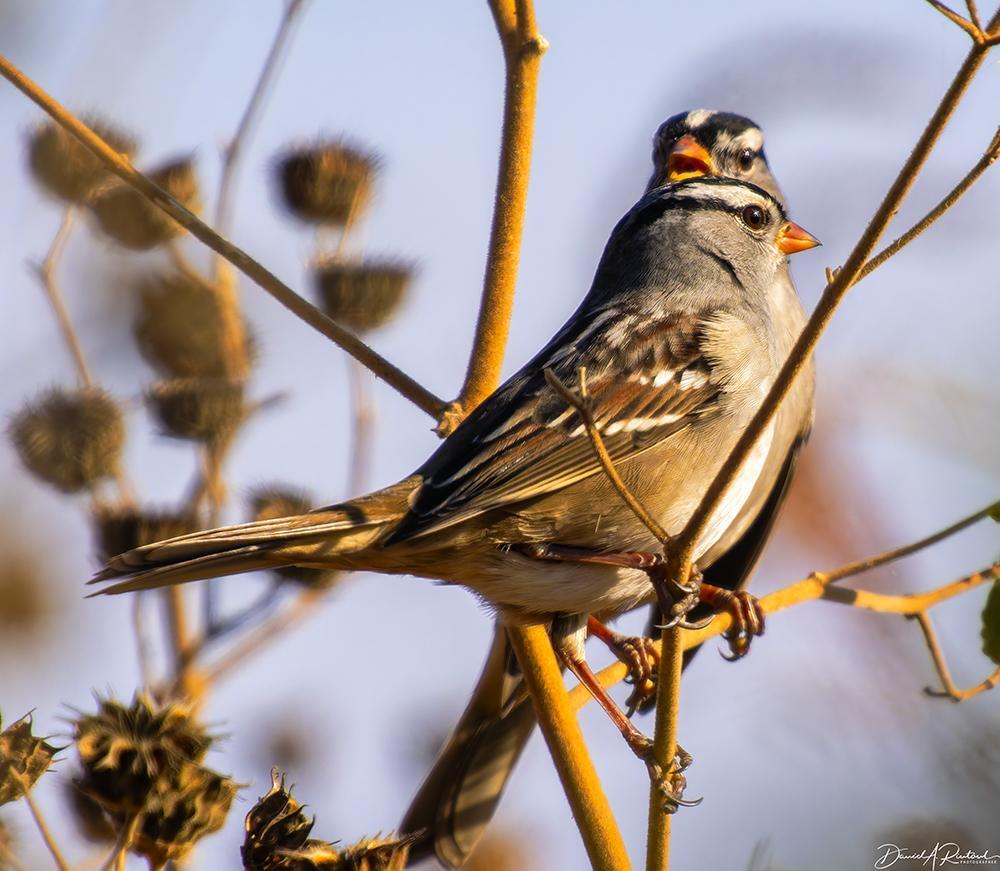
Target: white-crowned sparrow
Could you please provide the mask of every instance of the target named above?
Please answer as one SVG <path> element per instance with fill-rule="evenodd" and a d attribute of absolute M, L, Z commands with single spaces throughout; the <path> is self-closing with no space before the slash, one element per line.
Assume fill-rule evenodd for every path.
<path fill-rule="evenodd" d="M 415 859 L 435 853 L 442 862 L 455 867 L 461 865 L 474 848 L 493 815 L 515 765 L 536 724 L 533 707 L 527 699 L 502 624 L 496 630 L 484 668 L 466 710 L 411 803 L 402 822 L 400 831 L 422 833 L 410 852 Z M 765 464 L 749 498 L 729 528 L 699 561 L 707 583 L 738 590 L 746 584 L 767 539 L 791 481 L 800 449 L 807 439 L 813 420 L 814 375 L 810 362 L 779 411 Z M 661 125 L 653 138 L 653 170 L 646 191 L 675 180 L 700 176 L 740 178 L 758 185 L 780 201 L 782 197 L 763 151 L 764 137 L 759 127 L 748 118 L 723 111 L 698 110 L 676 114 Z M 767 298 L 777 354 L 783 361 L 805 323 L 805 316 L 785 264 L 780 265 Z M 643 653 L 638 639 L 625 638 L 593 620 L 590 629 L 626 661 L 630 652 Z M 652 605 L 648 636 L 663 620 L 658 606 Z M 710 612 L 707 604 L 691 612 L 694 619 Z M 747 638 L 732 639 L 740 651 Z M 686 653 L 685 664 L 695 655 L 697 648 Z"/>
<path fill-rule="evenodd" d="M 679 532 L 769 388 L 781 364 L 768 298 L 787 255 L 815 246 L 817 240 L 787 219 L 779 202 L 756 185 L 719 178 L 692 178 L 652 190 L 631 209 L 612 232 L 591 288 L 581 305 L 545 348 L 471 414 L 414 475 L 393 486 L 347 503 L 301 515 L 201 532 L 137 548 L 111 560 L 96 580 L 120 579 L 103 592 L 119 593 L 286 565 L 410 574 L 467 586 L 495 606 L 505 621 L 551 619 L 561 660 L 594 695 L 660 783 L 667 803 L 679 801 L 651 756 L 651 745 L 599 686 L 583 657 L 588 614 L 623 612 L 648 599 L 651 582 L 665 611 L 679 620 L 698 597 L 684 596 L 681 608 L 663 572 L 659 541 L 622 501 L 596 457 L 579 416 L 549 383 L 553 377 L 571 385 L 584 372 L 594 418 L 622 478 L 669 533 Z M 737 518 L 765 466 L 775 432 L 773 423 L 766 431 L 695 544 L 695 561 L 707 553 Z M 714 601 L 722 591 L 703 584 L 702 601 Z"/>

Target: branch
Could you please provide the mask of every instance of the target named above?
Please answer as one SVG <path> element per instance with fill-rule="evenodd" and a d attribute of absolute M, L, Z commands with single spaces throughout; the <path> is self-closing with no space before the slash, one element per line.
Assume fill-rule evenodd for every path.
<path fill-rule="evenodd" d="M 464 418 L 499 385 L 517 278 L 532 152 L 538 76 L 542 56 L 549 45 L 537 30 L 532 0 L 489 0 L 501 43 L 505 62 L 505 98 L 498 177 L 484 283 L 476 331 L 465 380 L 458 397 L 448 408 L 437 430 L 442 437 L 450 434 Z"/>
<path fill-rule="evenodd" d="M 195 215 L 132 166 L 125 156 L 118 153 L 88 127 L 29 79 L 5 57 L 0 56 L 0 74 L 40 107 L 98 158 L 105 167 L 139 192 L 207 246 L 233 265 L 297 316 L 358 360 L 402 395 L 436 419 L 445 411 L 446 404 L 412 378 L 389 362 L 350 332 L 337 324 L 282 282 L 272 273 L 242 250 L 218 234 Z"/>
<path fill-rule="evenodd" d="M 541 624 L 528 625 L 512 625 L 507 627 L 508 636 L 515 652 L 534 705 L 540 728 L 545 738 L 583 840 L 592 867 L 601 871 L 629 871 L 630 865 L 624 843 L 577 723 L 547 631 Z"/>
<path fill-rule="evenodd" d="M 724 495 L 764 431 L 771 422 L 840 303 L 859 278 L 872 251 L 908 193 L 937 141 L 988 52 L 988 46 L 975 44 L 967 56 L 869 224 L 842 267 L 825 289 L 818 304 L 763 402 L 704 495 L 699 505 L 676 540 L 677 550 L 675 580 L 685 584 L 690 574 L 694 549 Z M 1000 10 L 988 24 L 991 29 L 1000 23 Z"/>
<path fill-rule="evenodd" d="M 29 786 L 25 785 L 23 794 L 31 814 L 46 846 L 50 853 L 59 871 L 70 871 L 70 868 L 60 850 L 45 821 L 43 814 L 31 794 Z"/>
<path fill-rule="evenodd" d="M 924 691 L 928 695 L 934 697 L 948 697 L 957 702 L 965 701 L 995 686 L 1000 680 L 1000 667 L 980 683 L 968 689 L 963 690 L 958 688 L 953 681 L 945 658 L 932 623 L 929 612 L 924 611 L 916 613 L 915 617 L 922 631 L 936 670 L 944 687 L 944 691 L 936 690 L 927 686 Z"/>
<path fill-rule="evenodd" d="M 939 0 L 927 0 L 928 3 L 945 17 L 964 31 L 971 37 L 976 45 L 983 45 L 986 40 L 986 34 L 974 23 L 963 18 Z"/>

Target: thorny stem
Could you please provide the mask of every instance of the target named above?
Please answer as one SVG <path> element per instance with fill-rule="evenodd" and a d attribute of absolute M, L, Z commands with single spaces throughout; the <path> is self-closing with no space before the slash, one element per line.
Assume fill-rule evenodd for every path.
<path fill-rule="evenodd" d="M 84 124 L 26 76 L 5 57 L 0 56 L 0 74 L 40 107 L 90 151 L 114 174 L 138 191 L 198 239 L 233 265 L 301 319 L 353 356 L 402 395 L 436 419 L 445 411 L 446 404 L 404 372 L 393 365 L 350 332 L 329 319 L 319 309 L 297 294 L 256 260 L 212 229 L 171 196 L 134 168 L 126 157 L 116 151 Z"/>
<path fill-rule="evenodd" d="M 59 871 L 70 871 L 69 866 L 61 852 L 46 823 L 43 814 L 31 794 L 30 788 L 25 785 L 23 795 L 32 816 L 44 842 L 51 855 Z"/>
<path fill-rule="evenodd" d="M 538 77 L 542 56 L 549 45 L 538 31 L 532 0 L 488 0 L 502 46 L 505 65 L 505 94 L 499 167 L 493 216 L 480 310 L 465 380 L 458 397 L 449 407 L 439 423 L 438 434 L 447 436 L 499 383 L 513 305 L 522 238 L 533 142 Z"/>
<path fill-rule="evenodd" d="M 577 723 L 548 634 L 543 625 L 508 625 L 508 636 L 517 658 L 534 705 L 540 728 L 548 746 L 593 868 L 599 871 L 628 871 L 630 864 L 623 840 Z"/>
<path fill-rule="evenodd" d="M 935 668 L 944 687 L 943 691 L 928 687 L 924 690 L 927 695 L 938 697 L 948 697 L 957 702 L 964 701 L 992 688 L 1000 681 L 1000 667 L 980 683 L 968 689 L 959 689 L 954 683 L 930 616 L 930 612 L 922 611 L 914 615 L 922 631 Z"/>

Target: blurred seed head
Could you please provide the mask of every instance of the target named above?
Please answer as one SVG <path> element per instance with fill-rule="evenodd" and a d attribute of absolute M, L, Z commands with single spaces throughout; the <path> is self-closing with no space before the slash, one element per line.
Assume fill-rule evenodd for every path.
<path fill-rule="evenodd" d="M 312 267 L 314 282 L 320 296 L 322 308 L 330 318 L 360 334 L 383 326 L 393 318 L 403 301 L 412 278 L 413 269 L 411 265 L 396 260 L 369 260 L 354 262 L 333 258 L 318 260 Z"/>
<path fill-rule="evenodd" d="M 278 871 L 289 867 L 286 852 L 299 850 L 306 844 L 315 820 L 307 818 L 302 811 L 302 807 L 293 797 L 290 788 L 286 790 L 284 776 L 275 768 L 271 770 L 272 785 L 270 791 L 262 796 L 246 816 L 245 825 L 246 837 L 240 851 L 246 871 Z"/>
<path fill-rule="evenodd" d="M 104 844 L 113 842 L 119 833 L 114 822 L 99 804 L 79 787 L 73 779 L 65 779 L 63 783 L 63 796 L 71 816 L 80 835 L 91 843 Z"/>
<path fill-rule="evenodd" d="M 229 373 L 221 340 L 221 317 L 216 299 L 210 286 L 177 272 L 149 276 L 139 286 L 141 301 L 140 310 L 133 327 L 133 333 L 140 351 L 146 361 L 163 376 L 170 377 L 224 377 Z M 253 357 L 253 343 L 248 334 L 249 353 Z"/>
<path fill-rule="evenodd" d="M 194 763 L 183 764 L 170 783 L 159 781 L 148 797 L 137 833 L 130 845 L 130 851 L 148 859 L 152 868 L 159 868 L 170 861 L 177 862 L 183 859 L 200 839 L 222 828 L 240 786 L 231 779 Z"/>
<path fill-rule="evenodd" d="M 145 250 L 164 243 L 178 234 L 181 226 L 131 186 L 119 180 L 115 180 L 100 188 L 91 200 L 90 207 L 102 230 L 112 239 L 126 248 Z M 199 209 L 199 188 L 193 160 L 184 158 L 166 164 L 149 172 L 148 177 L 191 211 Z"/>
<path fill-rule="evenodd" d="M 278 484 L 261 486 L 253 489 L 250 494 L 251 520 L 267 520 L 307 513 L 314 507 L 311 497 L 304 491 L 287 485 Z M 290 566 L 273 570 L 273 575 L 280 580 L 306 587 L 321 589 L 329 587 L 338 577 L 338 572 Z"/>
<path fill-rule="evenodd" d="M 108 394 L 94 388 L 71 390 L 57 388 L 46 392 L 36 401 L 27 405 L 13 419 L 9 428 L 9 435 L 24 466 L 37 477 L 64 492 L 71 493 L 85 488 L 112 474 L 119 463 L 125 439 L 125 427 L 122 412 L 117 404 Z"/>
<path fill-rule="evenodd" d="M 523 837 L 516 835 L 512 830 L 496 832 L 489 831 L 477 845 L 471 855 L 462 867 L 464 871 L 528 871 L 533 865 L 530 852 L 525 845 Z"/>
<path fill-rule="evenodd" d="M 243 382 L 223 378 L 203 378 L 177 378 L 155 384 L 147 394 L 147 401 L 167 434 L 179 438 L 200 441 L 210 445 L 221 445 L 232 436 L 247 415 Z"/>
<path fill-rule="evenodd" d="M 14 723 L 0 733 L 0 805 L 16 800 L 26 793 L 49 767 L 59 749 L 32 733 L 32 715 L 27 715 Z"/>
<path fill-rule="evenodd" d="M 6 541 L 3 546 L 5 553 L 0 568 L 0 642 L 21 637 L 39 629 L 51 615 L 52 605 L 48 581 L 42 573 L 44 569 L 40 559 L 24 552 L 9 549 L 15 543 Z"/>
<path fill-rule="evenodd" d="M 110 174 L 93 154 L 74 137 L 54 122 L 46 122 L 32 131 L 28 144 L 29 167 L 34 178 L 45 190 L 57 197 L 71 203 L 84 203 L 97 187 L 109 178 Z M 100 120 L 86 119 L 87 125 L 117 151 L 131 158 L 138 144 L 130 135 Z"/>
<path fill-rule="evenodd" d="M 74 723 L 74 739 L 83 771 L 76 780 L 77 787 L 109 813 L 133 813 L 147 808 L 153 791 L 173 788 L 186 766 L 200 763 L 213 740 L 195 720 L 190 706 L 177 702 L 159 705 L 143 693 L 137 693 L 129 706 L 112 698 L 97 698 L 98 708 L 94 714 L 80 714 Z"/>
<path fill-rule="evenodd" d="M 291 149 L 278 158 L 277 173 L 284 202 L 289 211 L 301 220 L 312 223 L 345 226 L 357 218 L 369 201 L 373 180 L 378 168 L 379 160 L 376 154 L 339 142 L 322 142 L 311 146 Z"/>
<path fill-rule="evenodd" d="M 144 545 L 196 531 L 199 527 L 198 517 L 192 512 L 158 511 L 118 505 L 99 506 L 92 515 L 97 546 L 97 552 L 101 561 L 106 561 L 114 556 Z"/>

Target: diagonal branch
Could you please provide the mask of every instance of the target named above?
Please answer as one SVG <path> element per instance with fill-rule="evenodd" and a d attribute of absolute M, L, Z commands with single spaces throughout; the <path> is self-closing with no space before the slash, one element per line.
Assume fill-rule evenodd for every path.
<path fill-rule="evenodd" d="M 954 683 L 929 613 L 923 610 L 914 615 L 921 629 L 935 668 L 944 687 L 944 691 L 925 686 L 925 694 L 934 697 L 947 697 L 956 702 L 962 702 L 991 689 L 1000 682 L 1000 667 L 996 668 L 988 677 L 978 684 L 967 689 L 959 689 Z"/>
<path fill-rule="evenodd" d="M 928 3 L 945 17 L 966 32 L 973 40 L 978 45 L 982 45 L 986 37 L 981 28 L 974 23 L 964 18 L 955 12 L 939 0 L 927 0 Z"/>
<path fill-rule="evenodd" d="M 166 192 L 133 167 L 127 158 L 110 147 L 106 142 L 26 76 L 5 57 L 0 56 L 0 74 L 40 107 L 98 158 L 105 167 L 148 199 L 208 247 L 228 261 L 297 316 L 353 356 L 402 395 L 433 417 L 439 418 L 447 404 L 384 358 L 350 332 L 337 324 L 282 282 L 272 273 L 241 249 L 221 236 Z"/>
<path fill-rule="evenodd" d="M 458 397 L 449 407 L 438 428 L 439 435 L 447 435 L 499 385 L 516 285 L 532 154 L 538 76 L 542 57 L 548 45 L 537 29 L 532 0 L 490 0 L 490 6 L 501 42 L 505 64 L 505 93 L 499 166 L 495 201 L 480 310 L 465 380 Z"/>

